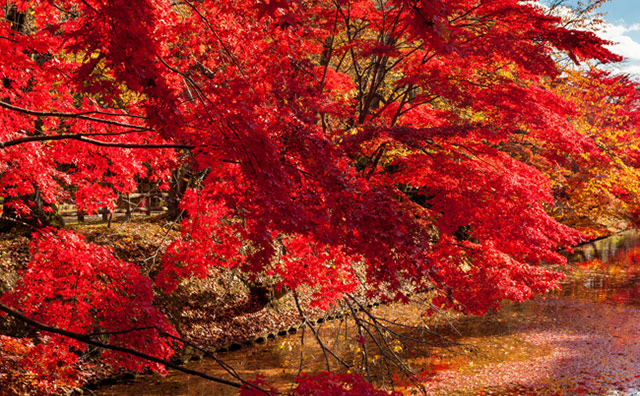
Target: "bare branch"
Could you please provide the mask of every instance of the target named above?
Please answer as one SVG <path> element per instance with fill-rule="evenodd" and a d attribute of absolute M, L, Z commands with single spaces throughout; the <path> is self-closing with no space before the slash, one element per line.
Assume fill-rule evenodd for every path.
<path fill-rule="evenodd" d="M 0 142 L 0 149 L 30 142 L 43 141 L 72 140 L 81 141 L 90 144 L 105 147 L 129 148 L 152 149 L 185 149 L 190 150 L 195 148 L 196 146 L 179 144 L 141 144 L 112 142 L 107 142 L 89 138 L 87 138 L 85 134 L 67 134 L 65 135 L 44 135 L 30 136 L 3 142 Z"/>
<path fill-rule="evenodd" d="M 19 107 L 3 101 L 0 101 L 0 107 L 10 110 L 34 116 L 47 117 L 70 118 L 80 119 L 90 121 L 111 125 L 134 129 L 147 131 L 151 131 L 152 129 L 145 126 L 130 124 L 88 116 L 89 113 L 70 113 L 50 111 L 48 112 L 32 110 Z M 102 114 L 115 116 L 117 114 L 109 113 L 98 113 Z M 122 114 L 122 116 L 130 116 L 126 114 Z"/>

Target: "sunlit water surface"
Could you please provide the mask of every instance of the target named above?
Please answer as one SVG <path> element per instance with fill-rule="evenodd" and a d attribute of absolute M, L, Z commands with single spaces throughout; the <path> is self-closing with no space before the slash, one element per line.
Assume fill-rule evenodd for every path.
<path fill-rule="evenodd" d="M 437 328 L 465 346 L 453 350 L 403 351 L 429 395 L 640 395 L 640 233 L 628 232 L 623 234 L 595 242 L 577 249 L 565 270 L 567 277 L 561 291 L 539 297 L 521 304 L 508 303 L 498 312 L 493 312 L 483 317 L 459 317 L 452 320 L 453 328 L 441 325 Z M 241 376 L 250 380 L 262 374 L 268 383 L 286 392 L 299 372 L 317 372 L 326 370 L 325 358 L 308 330 L 266 342 L 218 355 Z M 100 388 L 96 393 L 102 396 L 134 395 L 138 396 L 165 395 L 183 396 L 208 395 L 237 395 L 236 389 L 170 370 L 167 376 L 141 376 L 125 383 Z M 356 358 L 359 352 L 357 342 L 350 341 L 356 331 L 343 326 L 343 319 L 323 324 L 321 331 L 327 344 L 347 360 Z M 377 308 L 376 313 L 387 318 L 418 322 L 419 314 L 415 307 L 386 306 Z M 231 378 L 214 360 L 207 359 L 188 363 L 186 367 L 224 378 Z M 414 386 L 398 375 L 395 388 L 411 394 Z M 388 383 L 388 378 L 379 378 L 380 382 Z M 337 363 L 332 361 L 332 368 L 337 368 Z"/>

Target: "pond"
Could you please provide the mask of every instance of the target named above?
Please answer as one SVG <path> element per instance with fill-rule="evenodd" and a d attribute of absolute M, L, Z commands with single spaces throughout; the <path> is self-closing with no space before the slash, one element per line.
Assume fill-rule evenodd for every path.
<path fill-rule="evenodd" d="M 439 349 L 405 354 L 410 364 L 418 373 L 429 395 L 640 395 L 640 233 L 631 231 L 582 246 L 570 257 L 570 264 L 563 269 L 567 274 L 562 290 L 535 298 L 522 304 L 508 303 L 499 311 L 480 317 L 458 317 L 451 319 L 451 326 L 438 328 L 464 347 L 452 349 Z M 268 383 L 284 391 L 288 390 L 299 371 L 316 372 L 326 370 L 325 358 L 309 330 L 218 355 L 242 377 L 251 380 L 262 374 Z M 154 375 L 140 376 L 125 383 L 102 387 L 94 393 L 101 396 L 204 395 L 237 395 L 235 389 L 177 372 L 171 371 L 164 377 Z M 344 318 L 323 324 L 321 331 L 326 343 L 347 360 L 358 356 L 359 343 L 350 341 L 354 334 Z M 416 311 L 412 306 L 375 308 L 376 314 L 382 317 L 416 320 Z M 205 360 L 187 363 L 187 367 L 219 377 L 231 378 L 214 360 Z M 411 390 L 411 384 L 398 379 L 400 390 Z M 332 360 L 332 368 L 338 368 L 336 362 Z"/>

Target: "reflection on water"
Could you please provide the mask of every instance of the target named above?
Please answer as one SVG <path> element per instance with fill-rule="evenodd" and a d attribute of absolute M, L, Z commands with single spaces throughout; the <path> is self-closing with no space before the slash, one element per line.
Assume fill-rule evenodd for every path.
<path fill-rule="evenodd" d="M 570 259 L 573 265 L 567 268 L 569 277 L 563 286 L 562 295 L 599 302 L 623 303 L 627 304 L 640 305 L 640 232 L 628 232 L 626 233 L 591 243 L 577 250 Z"/>
<path fill-rule="evenodd" d="M 406 358 L 429 394 L 451 395 L 640 395 L 640 245 L 640 233 L 629 232 L 582 246 L 570 258 L 571 265 L 564 269 L 567 275 L 561 291 L 520 304 L 507 303 L 501 310 L 482 317 L 452 317 L 450 325 L 443 322 L 428 322 L 430 327 L 464 345 L 464 347 L 420 349 L 399 344 L 389 346 L 400 356 Z M 251 380 L 258 374 L 264 375 L 269 383 L 284 391 L 288 390 L 299 371 L 314 372 L 326 370 L 325 360 L 310 330 L 232 352 L 219 355 L 243 377 Z M 142 376 L 127 383 L 101 388 L 97 394 L 102 396 L 129 395 L 143 396 L 160 395 L 236 395 L 236 390 L 176 372 L 170 372 L 166 377 Z M 343 319 L 323 324 L 319 330 L 325 343 L 349 364 L 357 364 L 366 348 L 372 375 L 377 375 L 379 384 L 388 384 L 389 374 L 382 369 L 383 359 L 376 353 L 375 345 L 359 343 L 356 330 Z M 389 320 L 399 320 L 411 324 L 425 324 L 418 306 L 378 307 L 374 313 Z M 226 378 L 231 378 L 212 360 L 188 363 L 189 368 Z M 414 386 L 400 375 L 392 374 L 400 389 L 409 390 Z M 425 334 L 407 328 L 398 330 L 410 338 L 425 338 Z M 330 358 L 331 369 L 340 369 L 340 364 Z"/>

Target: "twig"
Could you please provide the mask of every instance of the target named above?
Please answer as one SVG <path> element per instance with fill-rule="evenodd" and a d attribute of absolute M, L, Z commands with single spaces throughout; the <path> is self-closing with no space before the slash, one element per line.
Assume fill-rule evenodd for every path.
<path fill-rule="evenodd" d="M 342 365 L 347 368 L 353 367 L 341 358 L 334 352 L 329 348 L 325 346 L 313 324 L 308 320 L 301 307 L 297 293 L 294 289 L 293 291 L 293 295 L 296 306 L 301 317 L 305 325 L 310 328 L 323 353 L 327 367 L 327 371 L 331 371 L 330 364 L 328 356 L 330 354 L 336 361 Z"/>

